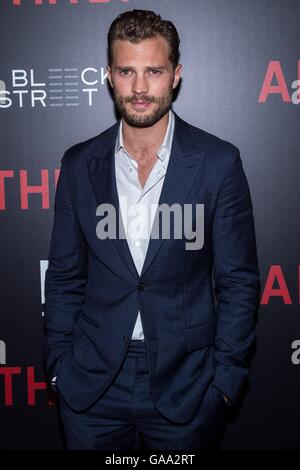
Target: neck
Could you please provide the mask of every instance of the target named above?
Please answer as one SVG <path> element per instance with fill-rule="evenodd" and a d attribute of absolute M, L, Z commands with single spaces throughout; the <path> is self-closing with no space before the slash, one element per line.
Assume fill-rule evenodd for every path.
<path fill-rule="evenodd" d="M 124 145 L 127 150 L 137 154 L 144 153 L 146 148 L 153 150 L 153 149 L 158 150 L 163 142 L 165 134 L 167 129 L 169 118 L 169 113 L 166 113 L 161 119 L 152 126 L 144 128 L 133 127 L 129 125 L 124 120 L 122 121 L 123 139 Z"/>

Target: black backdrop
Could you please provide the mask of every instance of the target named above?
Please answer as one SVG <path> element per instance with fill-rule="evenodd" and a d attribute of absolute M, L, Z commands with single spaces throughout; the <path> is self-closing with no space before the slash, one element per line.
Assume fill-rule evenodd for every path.
<path fill-rule="evenodd" d="M 135 8 L 152 9 L 174 22 L 181 36 L 181 62 L 183 66 L 183 79 L 174 106 L 175 111 L 187 121 L 232 142 L 239 147 L 251 190 L 254 209 L 262 290 L 257 329 L 257 345 L 250 373 L 250 387 L 239 412 L 231 416 L 221 446 L 225 449 L 268 449 L 300 447 L 299 375 L 300 371 L 300 256 L 299 241 L 300 219 L 298 206 L 300 173 L 299 152 L 299 112 L 296 80 L 300 79 L 300 2 L 295 0 L 107 0 L 2 0 L 0 7 L 0 123 L 1 134 L 0 189 L 1 244 L 0 397 L 0 449 L 61 449 L 62 444 L 56 407 L 48 403 L 42 360 L 43 325 L 43 285 L 53 218 L 55 186 L 63 152 L 73 144 L 93 136 L 113 124 L 115 117 L 105 75 L 107 27 L 121 11 Z"/>

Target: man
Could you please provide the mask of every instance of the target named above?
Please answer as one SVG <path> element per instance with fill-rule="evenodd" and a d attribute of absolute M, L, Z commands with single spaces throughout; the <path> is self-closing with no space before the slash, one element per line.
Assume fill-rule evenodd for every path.
<path fill-rule="evenodd" d="M 68 449 L 205 449 L 213 446 L 225 421 L 226 406 L 236 403 L 248 371 L 248 353 L 254 338 L 254 316 L 257 305 L 259 285 L 252 207 L 248 186 L 237 147 L 183 121 L 171 109 L 173 91 L 179 84 L 182 67 L 178 62 L 179 36 L 173 24 L 150 11 L 134 10 L 119 15 L 111 25 L 108 35 L 108 78 L 121 120 L 101 134 L 68 150 L 64 155 L 55 198 L 55 216 L 45 286 L 46 308 L 46 361 L 48 373 L 57 392 Z M 173 237 L 152 236 L 159 224 L 159 207 L 173 208 L 175 204 L 181 210 L 191 207 L 189 219 L 184 212 L 169 221 Z M 181 237 L 173 236 L 182 220 L 190 222 Z M 196 225 L 201 239 L 197 240 Z"/>

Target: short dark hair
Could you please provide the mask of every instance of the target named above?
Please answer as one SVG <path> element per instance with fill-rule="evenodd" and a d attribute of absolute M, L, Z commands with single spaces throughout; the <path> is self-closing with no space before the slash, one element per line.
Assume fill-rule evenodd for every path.
<path fill-rule="evenodd" d="M 161 16 L 149 10 L 143 10 L 134 9 L 134 10 L 125 12 L 119 15 L 112 23 L 109 29 L 107 37 L 108 41 L 108 61 L 111 66 L 113 58 L 112 47 L 114 41 L 118 39 L 123 40 L 128 40 L 132 43 L 138 43 L 144 40 L 160 36 L 164 38 L 168 42 L 170 49 L 169 59 L 172 63 L 174 68 L 176 67 L 179 61 L 179 48 L 180 40 L 179 35 L 173 23 L 167 20 L 163 20 Z"/>

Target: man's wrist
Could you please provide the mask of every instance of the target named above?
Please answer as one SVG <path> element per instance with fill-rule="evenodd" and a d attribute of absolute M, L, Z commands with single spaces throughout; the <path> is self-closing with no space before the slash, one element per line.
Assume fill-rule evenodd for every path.
<path fill-rule="evenodd" d="M 57 376 L 54 376 L 51 380 L 51 386 L 55 391 L 56 387 L 56 382 Z"/>
<path fill-rule="evenodd" d="M 222 395 L 223 397 L 226 405 L 229 404 L 229 400 L 228 397 L 226 397 L 223 393 Z"/>

